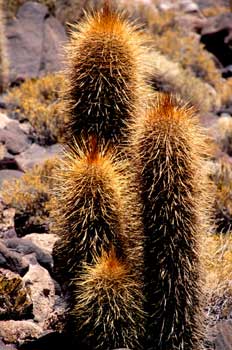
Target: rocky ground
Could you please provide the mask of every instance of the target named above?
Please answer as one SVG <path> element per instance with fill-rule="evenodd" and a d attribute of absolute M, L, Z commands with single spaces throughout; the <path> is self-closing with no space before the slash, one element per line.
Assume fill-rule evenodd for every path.
<path fill-rule="evenodd" d="M 1 194 L 4 180 L 12 181 L 20 178 L 35 165 L 41 164 L 46 160 L 60 154 L 61 146 L 57 143 L 50 145 L 41 145 L 34 129 L 26 117 L 22 114 L 12 112 L 12 108 L 1 95 L 0 100 L 0 350 L 27 349 L 36 350 L 61 349 L 67 345 L 67 340 L 60 335 L 59 329 L 65 308 L 60 287 L 53 278 L 52 273 L 53 262 L 52 257 L 52 249 L 57 237 L 45 226 L 38 227 L 34 231 L 30 228 L 27 232 L 20 233 L 18 229 L 16 210 L 5 203 Z M 42 74 L 57 71 L 61 68 L 60 51 L 61 46 L 67 39 L 65 29 L 58 19 L 48 13 L 48 9 L 43 5 L 29 1 L 20 8 L 16 17 L 7 23 L 6 31 L 8 48 L 10 60 L 10 85 L 14 86 L 19 84 L 28 77 L 38 77 Z M 184 15 L 180 18 L 191 31 L 197 31 L 207 50 L 213 53 L 218 64 L 218 68 L 225 78 L 232 77 L 232 50 L 230 45 L 232 38 L 232 13 L 219 15 L 215 18 L 206 18 L 200 13 L 203 7 L 212 5 L 213 1 L 170 1 L 159 2 L 156 6 L 164 11 L 169 9 L 182 10 Z M 205 342 L 205 349 L 227 350 L 232 349 L 232 299 L 231 294 L 225 294 L 220 298 L 213 294 L 205 310 L 207 321 L 207 336 Z M 230 121 L 232 114 L 232 104 L 222 106 L 216 110 L 201 116 L 204 123 L 216 139 L 221 137 L 218 127 L 220 117 Z M 226 5 L 226 1 L 222 1 L 220 5 Z M 231 161 L 232 154 L 227 155 Z"/>

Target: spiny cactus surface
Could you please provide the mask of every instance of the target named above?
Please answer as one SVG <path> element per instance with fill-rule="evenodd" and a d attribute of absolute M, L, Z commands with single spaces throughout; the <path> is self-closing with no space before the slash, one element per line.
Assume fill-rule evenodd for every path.
<path fill-rule="evenodd" d="M 132 142 L 143 209 L 143 218 L 145 235 L 144 250 L 146 310 L 148 314 L 147 329 L 147 335 L 145 339 L 145 348 L 155 350 L 166 350 L 175 349 L 194 350 L 201 349 L 200 336 L 203 329 L 201 315 L 201 284 L 199 254 L 199 236 L 206 229 L 203 225 L 204 209 L 206 202 L 206 175 L 204 171 L 203 155 L 205 151 L 204 146 L 204 138 L 193 110 L 186 107 L 182 107 L 169 96 L 164 95 L 157 100 L 157 104 L 141 118 L 135 122 Z"/>
<path fill-rule="evenodd" d="M 143 69 L 146 51 L 143 34 L 138 29 L 119 14 L 110 10 L 109 6 L 105 6 L 102 11 L 89 15 L 74 28 L 69 46 L 67 48 L 67 59 L 66 89 L 64 89 L 65 111 L 68 117 L 66 141 L 72 141 L 72 136 L 85 139 L 90 135 L 94 135 L 100 144 L 106 145 L 108 143 L 119 147 L 126 137 L 127 124 L 130 120 L 132 114 L 142 101 L 139 97 L 145 88 L 143 81 Z"/>

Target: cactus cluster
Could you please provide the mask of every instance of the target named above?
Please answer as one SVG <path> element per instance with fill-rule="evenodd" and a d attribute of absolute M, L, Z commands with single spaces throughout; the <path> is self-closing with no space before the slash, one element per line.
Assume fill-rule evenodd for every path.
<path fill-rule="evenodd" d="M 64 154 L 57 170 L 57 187 L 54 214 L 54 228 L 60 237 L 53 250 L 55 276 L 62 285 L 68 305 L 65 329 L 75 345 L 85 349 L 109 349 L 120 348 L 162 350 L 201 350 L 202 321 L 201 308 L 201 283 L 199 253 L 199 236 L 205 228 L 207 187 L 204 157 L 206 153 L 203 132 L 193 109 L 183 105 L 172 96 L 158 95 L 152 98 L 146 85 L 146 39 L 141 31 L 106 4 L 101 11 L 88 16 L 74 29 L 67 52 L 66 88 L 63 93 L 64 109 L 67 119 Z"/>

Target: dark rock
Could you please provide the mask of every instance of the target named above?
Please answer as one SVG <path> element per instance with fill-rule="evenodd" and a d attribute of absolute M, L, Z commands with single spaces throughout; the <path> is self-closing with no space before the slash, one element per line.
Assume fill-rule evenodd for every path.
<path fill-rule="evenodd" d="M 17 235 L 17 236 L 21 237 L 34 232 L 41 233 L 48 232 L 48 225 L 46 222 L 42 224 L 38 222 L 37 218 L 30 212 L 23 211 L 16 211 L 14 218 L 14 225 Z"/>
<path fill-rule="evenodd" d="M 223 78 L 227 78 L 232 77 L 232 64 L 229 64 L 231 65 L 225 67 L 225 68 L 222 69 L 222 74 Z"/>
<path fill-rule="evenodd" d="M 61 151 L 61 146 L 57 144 L 47 147 L 43 147 L 36 144 L 32 144 L 26 151 L 15 157 L 15 158 L 21 169 L 25 171 L 32 168 L 35 165 L 41 164 L 46 160 L 53 158 L 56 155 Z"/>
<path fill-rule="evenodd" d="M 58 332 L 46 332 L 46 333 L 42 335 L 37 339 L 33 341 L 26 342 L 19 347 L 19 350 L 39 350 L 56 349 L 56 350 L 68 348 L 70 350 L 74 350 L 71 346 L 69 337 L 66 336 Z M 77 349 L 80 350 L 82 349 Z"/>
<path fill-rule="evenodd" d="M 205 46 L 208 51 L 213 53 L 224 67 L 231 65 L 232 61 L 232 13 L 225 13 L 214 17 L 210 17 L 207 22 L 202 29 L 201 34 L 201 41 Z"/>
<path fill-rule="evenodd" d="M 6 26 L 7 47 L 9 55 L 10 75 L 10 81 L 14 82 L 20 77 L 24 79 L 30 77 L 37 77 L 46 72 L 55 71 L 59 70 L 61 66 L 60 51 L 60 47 L 66 39 L 66 34 L 61 24 L 54 18 L 49 16 L 49 13 L 47 7 L 36 2 L 28 1 L 21 6 L 15 18 L 8 22 Z"/>
<path fill-rule="evenodd" d="M 3 243 L 3 241 L 0 241 L 0 267 L 5 269 L 9 269 L 10 270 L 17 273 L 22 276 L 28 271 L 29 265 L 25 259 L 19 253 L 11 251 L 11 250 L 6 247 Z"/>
<path fill-rule="evenodd" d="M 49 270 L 51 270 L 53 261 L 52 258 L 51 254 L 45 252 L 40 248 L 32 242 L 30 240 L 17 238 L 13 238 L 11 239 L 7 239 L 3 240 L 3 241 L 7 248 L 22 255 L 23 256 L 30 254 L 35 253 L 36 257 L 37 260 L 39 264 Z"/>
<path fill-rule="evenodd" d="M 14 320 L 30 318 L 32 317 L 32 309 L 33 305 L 30 296 L 30 291 L 28 287 L 27 288 L 19 275 L 7 270 L 0 269 L 0 318 L 5 320 L 10 319 L 14 319 Z"/>

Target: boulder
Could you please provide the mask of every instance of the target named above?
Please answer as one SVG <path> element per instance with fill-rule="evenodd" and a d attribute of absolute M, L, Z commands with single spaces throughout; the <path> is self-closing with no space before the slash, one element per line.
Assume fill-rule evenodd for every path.
<path fill-rule="evenodd" d="M 6 247 L 2 240 L 0 242 L 0 268 L 8 269 L 12 271 L 17 273 L 22 276 L 28 271 L 29 265 L 28 263 L 22 255 L 16 252 L 11 250 Z"/>
<path fill-rule="evenodd" d="M 19 9 L 16 17 L 7 22 L 6 28 L 6 32 L 8 55 L 10 69 L 10 81 L 12 82 L 16 80 L 20 77 L 25 78 L 37 77 L 45 73 L 60 70 L 61 66 L 60 51 L 63 44 L 67 39 L 65 31 L 63 27 L 58 20 L 50 15 L 46 6 L 32 1 L 27 1 Z"/>
<path fill-rule="evenodd" d="M 23 237 L 23 240 L 31 241 L 32 243 L 41 249 L 45 252 L 51 255 L 52 253 L 53 248 L 54 244 L 58 238 L 58 236 L 54 234 L 50 233 L 46 233 L 40 234 L 36 233 L 33 233 L 26 235 L 26 237 Z"/>
<path fill-rule="evenodd" d="M 34 253 L 37 261 L 40 265 L 45 267 L 46 269 L 51 270 L 52 268 L 52 264 L 53 262 L 51 254 L 45 252 L 39 247 L 30 240 L 26 239 L 16 238 L 10 238 L 12 239 L 7 239 L 3 240 L 4 243 L 7 248 L 13 252 L 17 252 L 17 253 L 22 255 L 22 257 L 26 257 L 26 256 Z"/>
<path fill-rule="evenodd" d="M 15 157 L 16 160 L 20 168 L 25 171 L 30 169 L 34 167 L 33 166 L 41 164 L 46 160 L 53 158 L 56 154 L 57 156 L 61 150 L 61 146 L 57 144 L 51 146 L 45 147 L 40 146 L 37 144 L 32 144 L 26 151 Z"/>
<path fill-rule="evenodd" d="M 43 332 L 41 327 L 32 321 L 30 320 L 8 320 L 4 321 L 0 321 L 0 337 L 4 342 L 9 343 L 21 343 L 27 340 L 35 339 L 39 337 L 42 333 Z"/>
<path fill-rule="evenodd" d="M 23 278 L 26 285 L 30 286 L 31 293 L 31 297 L 33 302 L 33 313 L 35 321 L 39 323 L 43 328 L 46 321 L 49 317 L 53 310 L 55 303 L 55 285 L 51 277 L 46 269 L 37 264 L 33 265 L 30 265 L 29 271 L 27 273 Z"/>

